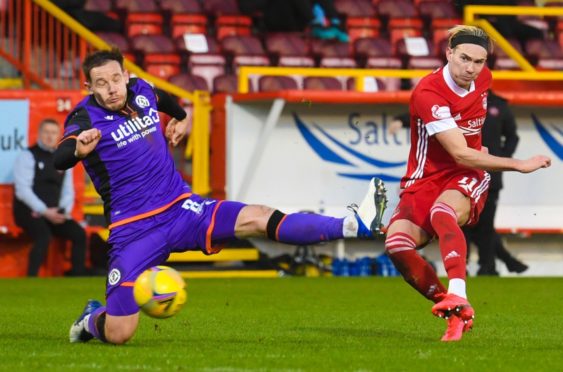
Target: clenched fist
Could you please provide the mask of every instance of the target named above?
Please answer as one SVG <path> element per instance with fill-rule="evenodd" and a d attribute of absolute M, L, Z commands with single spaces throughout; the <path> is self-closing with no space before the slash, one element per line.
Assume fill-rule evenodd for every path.
<path fill-rule="evenodd" d="M 96 146 L 101 138 L 101 131 L 97 129 L 93 128 L 82 132 L 77 136 L 76 149 L 74 155 L 78 158 L 82 158 L 86 157 L 89 153 L 93 151 Z"/>

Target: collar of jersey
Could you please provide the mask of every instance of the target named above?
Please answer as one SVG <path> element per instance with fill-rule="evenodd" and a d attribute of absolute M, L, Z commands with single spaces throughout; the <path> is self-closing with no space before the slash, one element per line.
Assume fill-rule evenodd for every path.
<path fill-rule="evenodd" d="M 446 64 L 442 70 L 442 74 L 447 86 L 456 94 L 461 97 L 463 97 L 472 92 L 475 90 L 475 82 L 473 81 L 471 82 L 469 91 L 457 85 L 453 79 L 450 72 L 449 68 L 449 64 Z"/>

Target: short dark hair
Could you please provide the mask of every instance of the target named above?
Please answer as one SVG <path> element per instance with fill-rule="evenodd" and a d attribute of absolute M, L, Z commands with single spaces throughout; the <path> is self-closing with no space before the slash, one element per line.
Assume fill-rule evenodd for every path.
<path fill-rule="evenodd" d="M 53 124 L 57 126 L 59 126 L 59 122 L 56 119 L 52 118 L 45 118 L 40 122 L 39 126 L 39 130 L 41 130 L 45 125 L 49 124 Z"/>
<path fill-rule="evenodd" d="M 93 68 L 101 66 L 105 64 L 110 61 L 114 61 L 118 62 L 123 70 L 123 62 L 124 58 L 120 50 L 115 47 L 109 50 L 99 50 L 92 53 L 87 56 L 84 60 L 82 66 L 83 71 L 86 78 L 89 83 L 90 81 L 90 72 Z"/>

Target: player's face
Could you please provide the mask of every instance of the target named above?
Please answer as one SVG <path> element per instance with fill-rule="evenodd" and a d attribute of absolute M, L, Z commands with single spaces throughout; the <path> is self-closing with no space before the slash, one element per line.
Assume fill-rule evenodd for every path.
<path fill-rule="evenodd" d="M 55 149 L 59 140 L 60 136 L 60 130 L 59 126 L 55 123 L 46 123 L 42 125 L 38 135 L 40 142 L 49 149 Z"/>
<path fill-rule="evenodd" d="M 87 88 L 94 96 L 99 105 L 107 109 L 113 111 L 117 111 L 121 109 L 125 106 L 127 95 L 127 84 L 129 81 L 129 74 L 125 72 L 117 61 L 109 61 L 103 65 L 90 69 L 90 81 L 86 83 Z"/>
<path fill-rule="evenodd" d="M 448 48 L 446 54 L 449 65 L 449 70 L 452 77 L 456 84 L 462 88 L 469 89 L 472 81 L 474 81 L 485 66 L 487 55 L 487 51 L 479 45 L 467 43 L 468 44 L 461 44 L 452 49 Z"/>

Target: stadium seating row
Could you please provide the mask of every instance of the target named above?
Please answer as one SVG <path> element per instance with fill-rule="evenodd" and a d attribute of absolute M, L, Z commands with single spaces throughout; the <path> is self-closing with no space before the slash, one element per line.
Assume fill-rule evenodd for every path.
<path fill-rule="evenodd" d="M 443 53 L 448 28 L 461 22 L 460 16 L 451 1 L 423 0 L 335 0 L 335 5 L 351 38 L 351 43 L 311 39 L 307 33 L 299 34 L 290 33 L 266 34 L 260 28 L 260 14 L 248 15 L 240 14 L 236 0 L 150 0 L 136 1 L 114 0 L 87 0 L 86 9 L 99 11 L 124 20 L 125 33 L 99 33 L 103 39 L 118 46 L 131 59 L 156 76 L 178 83 L 184 82 L 184 88 L 195 86 L 216 92 L 236 90 L 235 76 L 239 67 L 243 65 L 266 66 L 367 68 L 410 68 L 433 69 L 444 64 Z M 508 41 L 540 69 L 563 69 L 563 54 L 560 45 L 563 41 L 563 21 L 552 22 L 546 28 L 553 29 L 559 39 L 533 40 L 523 45 L 516 38 Z M 518 69 L 517 64 L 498 48 L 492 59 L 494 69 Z M 281 87 L 289 85 L 308 89 L 310 79 L 277 79 L 264 79 L 270 83 L 276 80 Z M 402 85 L 398 79 L 387 79 L 387 85 L 382 81 L 378 86 L 388 90 L 398 89 Z M 348 84 L 341 80 L 338 85 L 334 81 L 328 86 L 345 88 Z M 261 90 L 266 86 L 254 80 L 252 89 Z M 532 19 L 546 23 L 543 19 Z M 409 84 L 402 86 L 409 89 Z"/>

